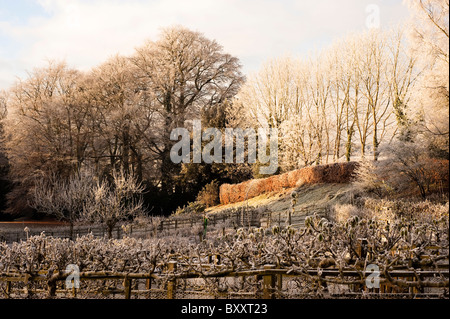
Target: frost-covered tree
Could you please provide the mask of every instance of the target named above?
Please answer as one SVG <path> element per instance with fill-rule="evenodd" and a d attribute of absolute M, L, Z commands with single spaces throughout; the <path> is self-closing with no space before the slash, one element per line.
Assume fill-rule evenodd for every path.
<path fill-rule="evenodd" d="M 448 159 L 449 135 L 449 15 L 449 0 L 410 0 L 409 3 L 413 16 L 411 20 L 410 43 L 420 58 L 418 60 L 422 73 L 418 81 L 417 88 L 411 102 L 410 117 L 414 120 L 418 130 L 418 134 L 424 136 L 428 143 L 432 155 Z"/>
<path fill-rule="evenodd" d="M 122 169 L 135 175 L 139 182 L 144 182 L 150 188 L 167 199 L 164 209 L 173 210 L 182 201 L 182 197 L 171 198 L 175 190 L 182 191 L 176 181 L 182 165 L 173 164 L 170 158 L 170 149 L 175 142 L 170 139 L 171 129 L 187 126 L 185 121 L 200 118 L 202 109 L 209 109 L 209 113 L 235 95 L 244 79 L 238 59 L 224 52 L 223 47 L 213 40 L 208 39 L 202 34 L 183 27 L 171 27 L 163 30 L 159 38 L 136 49 L 132 57 L 115 56 L 89 71 L 84 73 L 71 69 L 64 63 L 50 62 L 47 67 L 33 70 L 26 79 L 20 80 L 9 91 L 7 118 L 3 122 L 6 134 L 5 145 L 8 157 L 12 163 L 11 170 L 16 186 L 9 197 L 13 207 L 29 194 L 36 177 L 49 176 L 54 173 L 65 179 L 69 178 L 82 168 L 92 168 L 97 176 Z M 26 205 L 11 210 L 20 212 Z"/>
<path fill-rule="evenodd" d="M 291 110 L 297 106 L 300 98 L 296 80 L 299 72 L 298 65 L 295 60 L 288 56 L 286 57 L 270 60 L 263 64 L 260 71 L 248 77 L 247 81 L 240 91 L 238 96 L 239 102 L 244 105 L 249 115 L 247 119 L 252 119 L 254 123 L 247 123 L 254 127 L 258 126 L 260 127 L 279 128 L 282 123 L 288 119 Z"/>
<path fill-rule="evenodd" d="M 2 215 L 2 211 L 5 209 L 6 203 L 6 194 L 8 190 L 10 183 L 8 176 L 9 166 L 9 162 L 6 153 L 4 141 L 4 134 L 3 121 L 6 117 L 7 113 L 7 108 L 8 94 L 5 90 L 0 90 L 0 216 Z"/>
<path fill-rule="evenodd" d="M 170 158 L 170 150 L 175 142 L 170 139 L 172 129 L 186 126 L 186 120 L 199 119 L 201 109 L 218 105 L 233 97 L 242 83 L 244 78 L 240 70 L 241 66 L 237 58 L 223 51 L 223 47 L 214 40 L 209 39 L 199 32 L 195 32 L 181 26 L 165 28 L 157 41 L 149 41 L 143 46 L 137 48 L 135 53 L 131 58 L 132 63 L 136 66 L 136 78 L 138 89 L 150 97 L 151 104 L 146 104 L 147 107 L 152 108 L 156 111 L 153 124 L 158 128 L 158 136 L 147 141 L 149 148 L 159 163 L 159 184 L 163 192 L 172 194 L 174 187 L 174 175 L 178 174 L 181 167 L 174 164 Z"/>
<path fill-rule="evenodd" d="M 0 93 L 0 121 L 4 119 L 6 117 L 7 111 L 7 106 L 8 94 L 5 90 L 1 90 Z"/>
<path fill-rule="evenodd" d="M 142 198 L 144 190 L 142 186 L 133 175 L 125 173 L 123 169 L 118 171 L 113 171 L 109 179 L 98 180 L 91 189 L 84 203 L 81 217 L 85 220 L 97 222 L 106 226 L 109 238 L 111 238 L 114 227 L 120 222 L 144 214 L 146 210 Z"/>
<path fill-rule="evenodd" d="M 397 133 L 399 125 L 404 125 L 405 118 L 404 113 L 409 100 L 416 76 L 415 57 L 406 47 L 401 29 L 389 31 L 371 30 L 363 33 L 353 34 L 338 40 L 329 47 L 305 59 L 296 59 L 288 57 L 267 61 L 258 73 L 251 75 L 238 94 L 236 109 L 242 116 L 238 120 L 249 126 L 279 127 L 280 152 L 282 169 L 289 170 L 304 165 L 326 163 L 331 160 L 340 160 L 342 152 L 348 162 L 355 153 L 355 146 L 359 146 L 359 155 L 364 158 L 370 149 L 374 160 L 378 158 L 378 149 L 381 143 L 390 141 Z"/>
<path fill-rule="evenodd" d="M 151 117 L 153 112 L 139 103 L 146 98 L 139 94 L 139 89 L 134 81 L 134 67 L 131 63 L 129 57 L 115 56 L 95 68 L 90 72 L 85 97 L 93 111 L 91 116 L 95 137 L 91 142 L 92 156 L 98 168 L 107 167 L 111 170 L 122 169 L 126 172 L 134 171 L 141 181 L 144 174 L 147 154 L 143 142 L 144 138 L 150 138 Z"/>
<path fill-rule="evenodd" d="M 67 221 L 70 225 L 70 237 L 73 238 L 73 227 L 76 222 L 82 221 L 82 217 L 85 207 L 92 195 L 93 189 L 96 184 L 96 180 L 93 173 L 85 170 L 81 170 L 67 179 L 63 179 L 54 172 L 49 176 L 45 176 L 36 180 L 32 192 L 32 196 L 30 200 L 30 206 L 40 212 L 54 217 L 60 220 Z"/>
<path fill-rule="evenodd" d="M 65 178 L 69 176 L 83 165 L 87 158 L 87 148 L 92 127 L 87 121 L 90 110 L 87 104 L 79 102 L 79 96 L 82 89 L 79 84 L 83 76 L 81 73 L 68 67 L 65 63 L 50 62 L 47 67 L 36 69 L 29 74 L 28 78 L 17 82 L 9 91 L 8 108 L 8 114 L 3 123 L 5 131 L 5 148 L 11 166 L 10 175 L 15 184 L 14 190 L 9 194 L 10 210 L 20 212 L 26 205 L 18 206 L 26 197 L 35 177 L 55 173 Z"/>
<path fill-rule="evenodd" d="M 382 197 L 386 195 L 397 196 L 417 194 L 424 199 L 434 192 L 441 192 L 448 187 L 448 161 L 433 159 L 428 156 L 427 147 L 426 143 L 417 143 L 417 141 L 406 141 L 402 139 L 397 139 L 385 145 L 381 148 L 383 156 L 383 160 L 379 161 L 366 160 L 361 163 L 356 171 L 357 178 L 355 184 L 358 188 Z"/>
<path fill-rule="evenodd" d="M 77 102 L 78 82 L 81 76 L 78 71 L 71 69 L 64 63 L 50 62 L 47 67 L 34 70 L 27 79 L 19 81 L 10 91 L 10 97 L 8 105 L 8 116 L 4 123 L 7 136 L 6 143 L 10 160 L 14 163 L 13 170 L 18 176 L 31 176 L 37 171 L 58 171 L 62 172 L 70 170 L 80 165 L 84 158 L 86 128 L 84 118 L 86 111 L 85 106 Z"/>

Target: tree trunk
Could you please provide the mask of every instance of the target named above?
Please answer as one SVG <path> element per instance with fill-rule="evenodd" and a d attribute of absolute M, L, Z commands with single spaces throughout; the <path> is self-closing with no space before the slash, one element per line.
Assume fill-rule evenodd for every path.
<path fill-rule="evenodd" d="M 352 138 L 354 130 L 353 125 L 355 124 L 352 124 L 347 131 L 346 151 L 345 155 L 346 157 L 346 161 L 349 162 L 350 162 L 351 158 L 352 146 Z"/>
<path fill-rule="evenodd" d="M 70 235 L 70 240 L 73 240 L 74 224 L 73 221 L 70 221 L 70 232 L 69 237 Z"/>
<path fill-rule="evenodd" d="M 112 239 L 112 234 L 114 226 L 114 225 L 109 224 L 108 223 L 107 228 L 108 239 Z"/>

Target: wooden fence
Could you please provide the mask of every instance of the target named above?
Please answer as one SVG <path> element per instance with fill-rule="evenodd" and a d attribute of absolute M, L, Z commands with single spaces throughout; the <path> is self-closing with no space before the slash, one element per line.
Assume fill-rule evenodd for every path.
<path fill-rule="evenodd" d="M 386 271 L 381 271 L 379 275 L 379 288 L 367 288 L 366 283 L 368 272 L 363 270 L 349 269 L 302 269 L 298 268 L 278 269 L 273 265 L 265 265 L 263 269 L 235 271 L 220 265 L 220 258 L 209 258 L 211 264 L 200 264 L 198 270 L 178 271 L 178 268 L 183 268 L 184 264 L 174 260 L 168 263 L 157 272 L 147 273 L 105 272 L 80 272 L 78 276 L 80 283 L 95 282 L 95 288 L 87 296 L 83 291 L 83 287 L 79 288 L 73 287 L 69 289 L 65 286 L 65 281 L 71 272 L 56 272 L 50 273 L 43 271 L 33 274 L 23 274 L 15 272 L 0 273 L 0 295 L 4 298 L 31 298 L 37 296 L 41 298 L 78 298 L 96 298 L 107 297 L 128 299 L 133 298 L 167 299 L 248 298 L 257 299 L 298 298 L 311 297 L 311 294 L 297 293 L 289 287 L 289 282 L 306 278 L 321 285 L 323 290 L 322 298 L 346 298 L 358 296 L 368 298 L 437 298 L 448 297 L 449 277 L 448 263 L 439 266 L 439 269 L 397 269 Z M 212 293 L 199 285 L 197 289 L 187 288 L 186 281 L 191 280 L 202 280 L 213 279 L 249 281 L 248 277 L 254 281 L 254 288 L 247 291 L 234 292 L 230 291 L 218 291 Z M 112 288 L 105 285 L 108 280 L 116 283 Z M 336 292 L 338 286 L 347 286 L 345 290 Z M 156 283 L 158 287 L 151 287 Z"/>
<path fill-rule="evenodd" d="M 275 225 L 282 227 L 289 225 L 296 227 L 302 227 L 306 217 L 315 214 L 319 216 L 325 216 L 325 212 L 312 208 L 307 211 L 297 212 L 290 217 L 287 211 L 278 212 L 262 211 L 252 207 L 248 207 L 244 206 L 226 210 L 222 212 L 208 215 L 208 228 L 215 227 L 221 224 L 225 224 L 229 227 L 239 228 L 242 227 L 261 227 L 268 228 Z M 148 223 L 142 224 L 131 224 L 126 234 L 121 224 L 113 228 L 112 234 L 112 238 L 121 239 L 125 234 L 130 237 L 143 238 L 156 237 L 161 234 L 184 229 L 188 229 L 192 231 L 195 226 L 199 227 L 203 227 L 203 214 L 192 214 L 188 216 L 182 215 L 174 215 L 167 217 L 157 216 L 149 217 Z M 36 230 L 31 229 L 27 234 L 25 231 L 0 231 L 0 240 L 9 244 L 26 240 L 28 236 L 39 235 L 43 230 L 47 236 L 62 238 L 74 238 L 92 233 L 96 237 L 103 237 L 107 236 L 107 231 L 105 227 L 98 225 L 81 225 L 74 227 L 72 235 L 68 226 L 44 228 Z"/>
<path fill-rule="evenodd" d="M 203 227 L 203 214 L 198 215 L 161 217 L 159 216 L 150 217 L 148 223 L 140 225 L 130 224 L 127 235 L 131 237 L 144 238 L 155 237 L 162 233 L 184 229 L 191 229 L 195 226 Z M 103 237 L 107 236 L 106 228 L 98 225 L 74 226 L 72 237 L 68 226 L 56 228 L 56 227 L 45 229 L 31 230 L 27 233 L 24 231 L 0 231 L 0 240 L 9 244 L 15 242 L 19 242 L 22 240 L 26 240 L 28 236 L 39 235 L 43 230 L 47 236 L 62 238 L 74 238 L 88 234 L 92 234 L 97 237 Z M 221 213 L 216 213 L 208 215 L 208 227 L 214 227 L 222 223 L 226 223 L 231 227 L 260 227 L 262 218 L 269 213 L 262 213 L 251 207 L 247 208 L 241 208 L 227 210 Z M 125 235 L 125 231 L 120 224 L 114 228 L 112 232 L 112 238 L 120 239 Z"/>

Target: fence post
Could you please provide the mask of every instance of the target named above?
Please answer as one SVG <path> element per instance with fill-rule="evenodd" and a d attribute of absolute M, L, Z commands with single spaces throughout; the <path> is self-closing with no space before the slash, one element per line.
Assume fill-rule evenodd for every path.
<path fill-rule="evenodd" d="M 73 284 L 72 289 L 72 294 L 73 298 L 76 298 L 77 294 L 75 284 Z"/>
<path fill-rule="evenodd" d="M 130 280 L 127 276 L 126 278 L 125 276 L 123 284 L 124 286 L 124 293 L 125 299 L 130 299 L 131 297 L 131 278 Z"/>
<path fill-rule="evenodd" d="M 360 259 L 360 260 L 364 260 L 366 258 L 367 254 L 367 248 L 368 242 L 366 238 L 357 238 L 358 241 L 355 248 L 357 254 Z M 367 289 L 366 285 L 357 284 L 353 284 L 352 286 L 354 292 L 366 291 Z"/>
<path fill-rule="evenodd" d="M 368 250 L 367 252 L 367 248 L 368 242 L 366 238 L 358 238 L 358 243 L 356 249 L 357 252 L 360 258 L 363 259 L 366 257 Z"/>
<path fill-rule="evenodd" d="M 170 279 L 167 284 L 167 298 L 170 299 L 175 299 L 176 287 L 176 279 L 174 278 L 172 279 Z M 168 264 L 168 276 L 173 275 L 176 270 L 177 266 L 177 262 L 175 261 L 170 261 Z"/>
<path fill-rule="evenodd" d="M 235 218 L 236 227 L 238 227 L 239 219 L 240 211 L 236 211 L 236 220 Z"/>
<path fill-rule="evenodd" d="M 47 290 L 48 298 L 52 298 L 56 296 L 56 280 L 55 280 L 51 278 L 47 281 Z M 27 294 L 29 294 L 28 283 L 27 285 Z M 28 277 L 27 279 L 27 284 L 28 282 Z"/>
<path fill-rule="evenodd" d="M 6 299 L 9 299 L 10 298 L 11 290 L 11 281 L 7 281 L 6 284 L 5 295 L 6 293 Z"/>
<path fill-rule="evenodd" d="M 276 276 L 272 274 L 268 274 L 264 273 L 263 278 L 263 299 L 275 299 L 275 293 L 276 280 Z M 275 268 L 275 265 L 269 264 L 268 265 L 264 265 L 264 269 L 265 271 L 270 270 Z"/>
<path fill-rule="evenodd" d="M 272 221 L 272 212 L 269 212 L 268 215 L 268 219 L 267 226 L 265 227 L 269 228 L 271 227 Z"/>
<path fill-rule="evenodd" d="M 283 279 L 283 275 L 281 274 L 277 274 L 279 275 L 276 275 L 277 284 L 277 288 L 280 293 L 282 290 Z"/>

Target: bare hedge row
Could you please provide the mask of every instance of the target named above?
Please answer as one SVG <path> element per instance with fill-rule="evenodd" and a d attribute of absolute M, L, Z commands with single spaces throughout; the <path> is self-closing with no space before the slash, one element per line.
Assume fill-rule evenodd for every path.
<path fill-rule="evenodd" d="M 279 175 L 275 175 L 267 178 L 252 180 L 237 184 L 221 184 L 219 194 L 221 204 L 226 204 L 238 202 L 266 193 L 299 186 L 299 184 L 332 183 L 349 183 L 357 166 L 357 162 L 346 162 L 344 163 L 337 163 L 325 165 L 311 166 L 289 172 Z"/>

